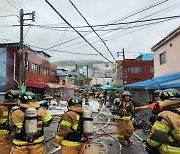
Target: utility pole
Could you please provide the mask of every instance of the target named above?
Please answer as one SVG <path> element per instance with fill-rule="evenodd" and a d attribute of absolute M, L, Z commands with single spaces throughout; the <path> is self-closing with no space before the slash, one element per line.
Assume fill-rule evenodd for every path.
<path fill-rule="evenodd" d="M 87 72 L 85 73 L 87 73 L 86 77 L 87 81 L 88 86 L 89 85 L 88 72 L 88 64 L 87 66 Z"/>
<path fill-rule="evenodd" d="M 76 63 L 75 69 L 76 67 L 76 74 L 77 72 L 77 68 L 78 70 L 77 66 L 78 67 Z"/>
<path fill-rule="evenodd" d="M 117 55 L 118 57 L 121 56 L 123 57 L 123 65 L 122 63 L 123 68 L 122 72 L 123 76 L 123 83 L 124 85 L 127 84 L 127 71 L 126 66 L 125 53 L 124 49 L 123 47 L 122 52 L 117 52 Z M 123 55 L 120 55 L 121 54 Z M 118 67 L 119 67 L 119 66 L 118 65 Z"/>
<path fill-rule="evenodd" d="M 24 68 L 25 64 L 24 60 L 25 62 L 24 56 L 25 58 L 24 54 L 25 56 L 24 52 L 23 37 L 23 26 L 24 22 L 23 17 L 24 16 L 23 13 L 23 9 L 20 9 L 20 47 L 19 51 L 20 57 L 20 80 L 19 84 L 20 92 L 21 92 L 25 91 L 23 90 L 25 87 L 25 70 Z"/>
<path fill-rule="evenodd" d="M 23 31 L 24 21 L 26 20 L 30 20 L 34 21 L 35 17 L 35 11 L 34 11 L 31 13 L 24 13 L 22 8 L 21 10 L 20 8 L 20 47 L 19 51 L 20 57 L 20 76 L 19 80 L 20 78 L 19 87 L 20 93 L 25 92 L 26 90 L 26 62 L 27 58 L 26 57 L 28 56 L 25 56 L 26 54 L 24 50 L 24 46 L 23 42 L 24 44 L 23 35 Z M 26 15 L 30 15 L 33 17 L 30 19 L 24 19 L 25 14 Z"/>

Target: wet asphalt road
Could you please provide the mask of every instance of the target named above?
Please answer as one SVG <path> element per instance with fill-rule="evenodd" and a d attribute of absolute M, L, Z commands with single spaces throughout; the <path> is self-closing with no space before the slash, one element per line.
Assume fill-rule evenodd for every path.
<path fill-rule="evenodd" d="M 87 154 L 94 152 L 92 153 L 95 154 L 128 154 L 147 154 L 146 150 L 145 152 L 145 147 L 143 142 L 138 139 L 134 136 L 131 137 L 133 144 L 125 146 L 122 146 L 117 143 L 117 135 L 107 136 L 109 135 L 102 135 L 104 136 L 100 136 L 92 137 L 90 144 L 90 145 L 87 146 Z M 49 127 L 45 129 L 45 135 L 46 139 L 52 136 L 56 132 L 58 123 L 60 119 L 60 117 L 54 117 L 54 119 L 52 123 Z M 107 114 L 112 123 L 112 116 L 110 112 L 107 108 L 104 107 L 102 111 L 103 115 L 101 115 L 97 117 L 97 113 L 93 113 L 94 118 L 95 117 L 94 121 L 97 122 L 104 122 L 108 120 L 109 119 L 105 116 L 103 114 L 105 114 L 106 116 Z M 116 126 L 108 125 L 108 126 L 103 129 L 105 130 L 100 130 L 95 133 L 102 133 L 103 131 L 108 132 L 112 132 L 116 131 Z M 145 139 L 148 137 L 142 131 L 142 129 L 138 129 L 134 131 L 137 135 L 143 139 Z M 46 146 L 47 154 L 51 149 L 52 151 L 53 145 L 52 140 L 46 144 Z M 97 125 L 99 126 L 95 126 L 95 130 L 99 129 L 101 127 L 105 125 Z M 59 151 L 58 151 L 53 154 L 58 154 L 61 152 Z"/>

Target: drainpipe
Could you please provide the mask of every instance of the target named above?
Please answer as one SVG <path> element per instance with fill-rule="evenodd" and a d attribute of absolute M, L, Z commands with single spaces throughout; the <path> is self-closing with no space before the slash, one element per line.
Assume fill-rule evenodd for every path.
<path fill-rule="evenodd" d="M 18 84 L 20 83 L 16 80 L 15 76 L 16 70 L 15 71 L 16 67 L 16 53 L 14 51 L 14 71 L 13 78 L 16 83 Z"/>

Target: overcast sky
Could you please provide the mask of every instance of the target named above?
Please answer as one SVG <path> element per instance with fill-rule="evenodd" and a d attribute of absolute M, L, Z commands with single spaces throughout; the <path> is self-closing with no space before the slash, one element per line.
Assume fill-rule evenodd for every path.
<path fill-rule="evenodd" d="M 24 27 L 24 40 L 25 44 L 29 44 L 33 49 L 38 49 L 32 46 L 46 49 L 55 45 L 64 43 L 64 44 L 44 51 L 52 56 L 52 61 L 69 60 L 104 60 L 104 58 L 99 55 L 85 55 L 71 54 L 60 52 L 61 51 L 90 54 L 96 54 L 98 53 L 81 38 L 73 39 L 80 36 L 70 28 L 66 29 L 67 25 L 52 9 L 44 0 L 0 0 L 1 3 L 0 8 L 0 43 L 11 42 L 19 42 L 19 27 L 12 27 L 12 25 L 19 25 L 19 10 L 22 8 L 26 14 L 27 13 L 34 11 L 36 12 L 35 17 L 35 22 L 25 21 L 25 24 L 29 24 L 40 25 L 41 27 Z M 151 47 L 159 41 L 169 33 L 180 25 L 180 18 L 164 22 L 144 26 L 144 24 L 149 24 L 157 21 L 111 26 L 107 26 L 101 29 L 107 31 L 97 31 L 97 32 L 105 42 L 116 59 L 117 57 L 117 52 L 121 52 L 123 47 L 125 50 L 126 58 L 134 58 L 140 53 L 151 52 Z M 91 25 L 102 25 L 112 23 L 132 13 L 164 0 L 72 0 L 72 1 L 86 19 Z M 176 16 L 180 15 L 180 0 L 170 0 L 157 6 L 120 21 L 117 22 L 124 23 L 138 20 L 142 20 L 172 16 Z M 68 22 L 73 26 L 87 26 L 87 24 L 74 8 L 68 0 L 49 0 L 51 3 Z M 107 49 L 94 32 L 87 35 L 87 33 L 92 30 L 89 28 L 76 28 L 91 44 L 100 52 L 111 61 L 114 61 Z M 53 29 L 49 26 L 60 26 L 65 28 Z M 2 17 L 7 15 L 12 15 L 14 16 Z M 96 30 L 101 27 L 94 27 Z M 143 25 L 140 27 L 136 27 L 139 25 Z M 46 26 L 45 30 L 42 26 Z M 59 51 L 51 51 L 51 49 Z M 23 17 L 28 19 L 28 16 Z M 75 39 L 72 41 L 68 40 Z"/>

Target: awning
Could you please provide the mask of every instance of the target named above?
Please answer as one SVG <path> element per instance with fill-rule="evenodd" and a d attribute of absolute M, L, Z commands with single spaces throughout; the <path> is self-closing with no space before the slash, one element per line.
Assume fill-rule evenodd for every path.
<path fill-rule="evenodd" d="M 147 80 L 141 82 L 137 82 L 133 84 L 129 84 L 124 86 L 125 88 L 136 89 L 147 89 L 145 90 L 152 89 L 160 89 L 171 88 L 175 88 L 180 87 L 180 72 L 176 73 L 175 73 L 162 76 Z"/>
<path fill-rule="evenodd" d="M 46 84 L 49 86 L 47 87 L 52 88 L 58 88 L 63 87 L 65 86 L 61 86 L 60 83 L 55 83 L 51 82 Z"/>
<path fill-rule="evenodd" d="M 26 86 L 28 87 L 39 88 L 43 88 L 47 86 L 47 83 L 43 82 L 30 81 L 26 81 Z"/>

